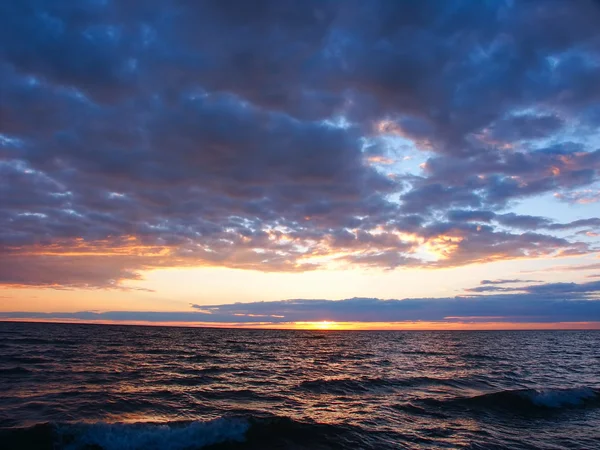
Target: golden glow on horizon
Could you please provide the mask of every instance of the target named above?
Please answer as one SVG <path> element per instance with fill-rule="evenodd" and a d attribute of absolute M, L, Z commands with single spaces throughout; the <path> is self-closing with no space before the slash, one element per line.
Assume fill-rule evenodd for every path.
<path fill-rule="evenodd" d="M 110 325 L 131 325 L 212 328 L 263 329 L 298 330 L 315 331 L 405 331 L 482 331 L 505 330 L 600 330 L 600 322 L 557 322 L 549 323 L 527 322 L 462 322 L 458 321 L 432 322 L 423 321 L 411 322 L 339 322 L 327 321 L 305 322 L 275 323 L 266 322 L 242 323 L 178 322 L 119 321 L 100 320 L 58 319 L 10 318 L 12 319 L 0 319 L 0 322 L 28 322 L 51 323 L 72 323 Z"/>
<path fill-rule="evenodd" d="M 527 274 L 535 274 L 535 279 L 544 282 L 587 282 L 585 270 L 567 270 L 573 265 L 584 267 L 593 266 L 600 260 L 596 257 L 560 254 L 560 258 L 538 259 L 524 257 L 514 260 L 481 261 L 476 264 L 458 267 L 441 267 L 437 269 L 402 269 L 391 271 L 375 269 L 316 270 L 304 272 L 267 272 L 219 267 L 164 268 L 140 271 L 140 279 L 124 281 L 122 288 L 93 289 L 69 288 L 56 289 L 42 286 L 0 286 L 0 312 L 69 312 L 99 310 L 124 311 L 193 311 L 191 304 L 204 305 L 215 305 L 240 302 L 272 301 L 286 299 L 329 299 L 336 300 L 355 297 L 390 299 L 451 297 L 466 294 L 465 289 L 477 285 L 479 280 L 493 278 L 519 278 Z"/>
<path fill-rule="evenodd" d="M 274 324 L 266 328 L 286 329 L 309 330 L 341 330 L 350 331 L 369 330 L 373 331 L 382 330 L 394 330 L 398 331 L 407 330 L 487 330 L 541 330 L 546 329 L 550 330 L 555 329 L 600 329 L 600 322 L 567 322 L 547 323 L 525 322 L 521 323 L 517 322 L 495 322 L 443 321 L 438 322 L 426 321 L 382 322 L 347 322 L 321 321 L 319 322 L 298 322 L 283 324 Z"/>
<path fill-rule="evenodd" d="M 300 329 L 309 329 L 323 330 L 342 329 L 340 323 L 334 321 L 330 321 L 324 320 L 325 321 L 309 322 L 294 322 L 293 324 L 295 328 Z"/>

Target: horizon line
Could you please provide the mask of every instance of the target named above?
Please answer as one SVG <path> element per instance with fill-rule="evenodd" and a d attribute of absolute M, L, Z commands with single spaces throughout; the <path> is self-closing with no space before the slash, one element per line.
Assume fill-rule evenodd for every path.
<path fill-rule="evenodd" d="M 0 318 L 0 323 L 53 324 L 71 325 L 130 326 L 178 328 L 199 328 L 233 330 L 262 330 L 285 331 L 427 331 L 600 331 L 600 322 L 482 322 L 476 323 L 460 322 L 438 323 L 424 322 L 343 322 L 327 321 L 301 322 L 266 323 L 226 323 L 188 322 L 117 321 L 104 320 L 64 319 Z"/>

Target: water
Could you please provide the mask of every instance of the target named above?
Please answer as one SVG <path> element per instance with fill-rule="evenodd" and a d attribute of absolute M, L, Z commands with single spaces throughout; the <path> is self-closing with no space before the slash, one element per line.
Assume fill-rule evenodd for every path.
<path fill-rule="evenodd" d="M 364 332 L 244 330 L 46 324 L 0 323 L 0 449 L 167 449 L 172 450 L 213 449 L 525 449 L 600 449 L 600 331 L 398 332 Z"/>

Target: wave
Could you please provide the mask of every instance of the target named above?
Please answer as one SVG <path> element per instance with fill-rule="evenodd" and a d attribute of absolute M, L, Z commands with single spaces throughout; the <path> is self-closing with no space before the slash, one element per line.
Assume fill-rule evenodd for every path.
<path fill-rule="evenodd" d="M 15 338 L 8 338 L 4 341 L 7 343 L 15 345 L 26 344 L 52 344 L 55 342 L 54 341 L 46 339 L 26 337 L 19 337 Z"/>
<path fill-rule="evenodd" d="M 400 352 L 401 354 L 408 355 L 413 355 L 434 356 L 447 356 L 450 354 L 446 352 L 429 351 L 421 350 L 405 350 Z"/>
<path fill-rule="evenodd" d="M 464 354 L 458 354 L 457 356 L 461 358 L 468 359 L 478 360 L 491 361 L 499 361 L 503 359 L 495 355 L 489 355 L 474 353 L 466 353 Z"/>
<path fill-rule="evenodd" d="M 363 393 L 373 389 L 390 386 L 390 381 L 382 378 L 372 378 L 362 377 L 364 378 L 352 379 L 327 379 L 304 381 L 297 386 L 298 389 L 315 393 L 346 394 L 352 394 Z"/>
<path fill-rule="evenodd" d="M 231 400 L 241 402 L 249 402 L 253 401 L 268 402 L 283 402 L 290 399 L 276 394 L 267 394 L 248 389 L 220 389 L 222 390 L 203 391 L 194 393 L 193 396 L 200 399 L 211 400 Z"/>
<path fill-rule="evenodd" d="M 17 367 L 5 368 L 0 368 L 0 374 L 3 375 L 11 375 L 20 376 L 32 373 L 32 371 L 23 367 L 19 366 L 15 366 Z"/>
<path fill-rule="evenodd" d="M 202 376 L 180 376 L 176 377 L 172 376 L 168 378 L 156 379 L 155 383 L 159 385 L 170 386 L 201 386 L 213 383 L 215 383 L 219 378 L 204 375 Z"/>
<path fill-rule="evenodd" d="M 424 400 L 430 406 L 466 408 L 468 410 L 496 410 L 521 413 L 552 411 L 579 408 L 591 408 L 600 407 L 600 389 L 588 387 L 580 387 L 576 388 L 550 389 L 528 389 L 506 390 L 469 397 L 456 398 L 448 400 Z"/>
<path fill-rule="evenodd" d="M 527 391 L 522 393 L 535 405 L 550 408 L 557 408 L 579 406 L 600 406 L 600 389 L 584 388 L 571 388 L 573 389 L 552 390 L 534 391 L 536 390 Z"/>
<path fill-rule="evenodd" d="M 325 393 L 332 394 L 340 394 L 345 395 L 358 394 L 374 390 L 401 388 L 409 387 L 430 386 L 436 385 L 453 387 L 457 388 L 466 387 L 470 384 L 468 380 L 464 380 L 457 378 L 454 379 L 419 376 L 413 377 L 396 379 L 388 378 L 372 378 L 368 377 L 324 379 L 305 381 L 301 383 L 297 386 L 298 389 L 321 394 Z"/>
<path fill-rule="evenodd" d="M 3 449 L 72 450 L 218 450 L 277 448 L 288 448 L 293 441 L 293 449 L 340 448 L 382 449 L 376 435 L 366 433 L 358 427 L 299 421 L 286 417 L 266 415 L 255 416 L 223 417 L 209 421 L 154 423 L 107 423 L 41 424 L 26 428 L 0 429 L 0 441 Z"/>
<path fill-rule="evenodd" d="M 162 424 L 150 423 L 138 423 L 128 424 L 122 423 L 66 424 L 43 424 L 24 429 L 2 430 L 0 436 L 6 448 L 23 449 L 33 448 L 40 449 L 83 450 L 95 449 L 100 450 L 148 450 L 152 449 L 185 450 L 198 449 L 221 443 L 243 441 L 250 425 L 246 420 L 239 418 L 221 418 L 210 421 L 176 422 Z"/>
<path fill-rule="evenodd" d="M 42 364 L 52 362 L 52 360 L 47 358 L 41 357 L 35 357 L 15 355 L 9 355 L 7 356 L 2 356 L 7 360 L 14 361 L 14 362 L 26 364 Z"/>

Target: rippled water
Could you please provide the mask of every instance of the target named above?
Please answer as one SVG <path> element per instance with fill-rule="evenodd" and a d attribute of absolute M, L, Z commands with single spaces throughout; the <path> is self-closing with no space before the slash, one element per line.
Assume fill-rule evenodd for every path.
<path fill-rule="evenodd" d="M 0 323 L 0 448 L 15 449 L 220 449 L 424 449 L 428 448 L 509 449 L 600 449 L 600 331 L 432 332 L 363 332 L 243 330 L 8 323 Z"/>

